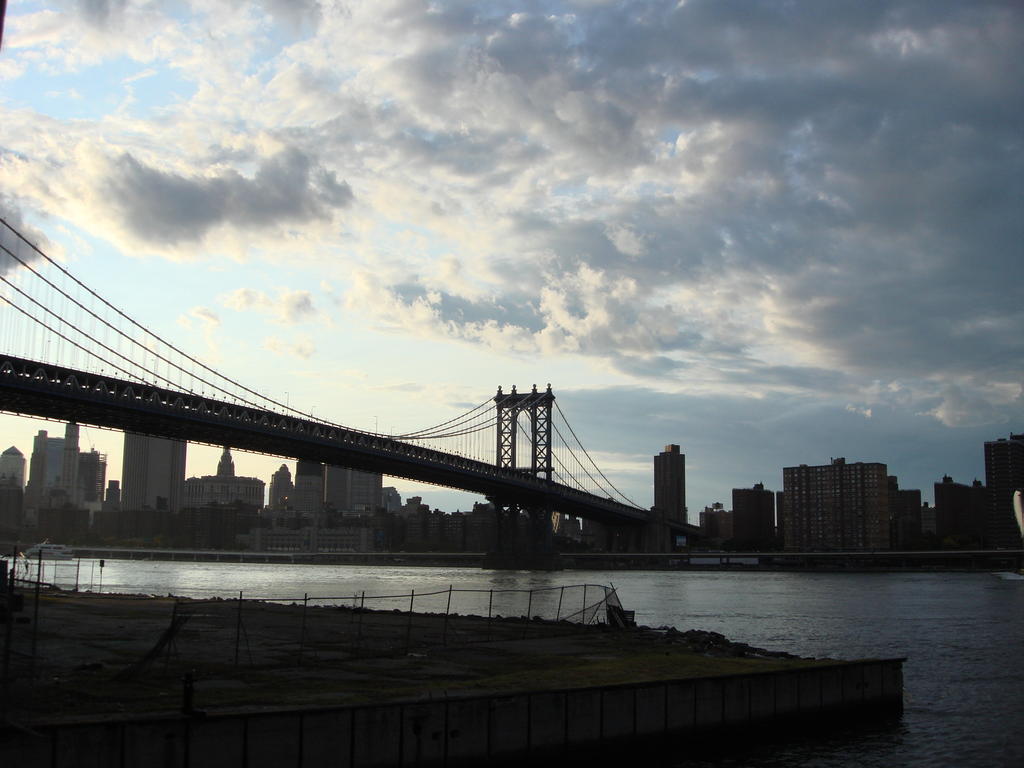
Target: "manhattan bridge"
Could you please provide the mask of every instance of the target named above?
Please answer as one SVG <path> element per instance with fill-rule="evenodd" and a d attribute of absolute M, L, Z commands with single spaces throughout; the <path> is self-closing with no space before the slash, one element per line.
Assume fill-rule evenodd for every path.
<path fill-rule="evenodd" d="M 316 462 L 465 490 L 483 495 L 497 507 L 499 523 L 495 552 L 518 564 L 552 551 L 552 523 L 560 513 L 595 521 L 632 548 L 662 549 L 670 531 L 652 520 L 652 514 L 623 495 L 596 464 L 559 407 L 552 388 L 502 391 L 466 412 L 431 426 L 396 436 L 369 432 L 324 420 L 265 395 L 206 364 L 139 323 L 88 286 L 4 220 L 0 223 L 0 411 Z"/>

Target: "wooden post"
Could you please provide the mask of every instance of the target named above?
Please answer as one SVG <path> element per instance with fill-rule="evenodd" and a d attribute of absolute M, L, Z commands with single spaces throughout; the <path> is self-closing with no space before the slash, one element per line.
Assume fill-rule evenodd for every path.
<path fill-rule="evenodd" d="M 408 653 L 410 648 L 413 614 L 413 609 L 415 593 L 415 590 L 413 589 L 410 596 L 410 604 L 408 614 L 407 632 L 406 641 L 406 653 Z"/>
<path fill-rule="evenodd" d="M 242 625 L 242 609 L 243 591 L 239 590 L 236 624 L 236 635 L 235 642 L 234 663 L 236 667 L 239 662 L 240 634 Z"/>
<path fill-rule="evenodd" d="M 37 644 L 39 605 L 42 567 L 43 556 L 42 550 L 38 551 L 37 568 L 37 575 L 34 594 L 33 621 L 31 643 L 31 656 L 30 679 L 34 681 Z M 9 614 L 8 621 L 14 621 L 14 616 Z"/>
<path fill-rule="evenodd" d="M 362 591 L 359 612 L 359 619 L 357 627 L 357 648 L 361 648 L 361 642 L 363 622 L 363 617 L 365 602 L 365 590 Z"/>
<path fill-rule="evenodd" d="M 450 584 L 449 588 L 443 632 L 443 644 L 447 645 L 447 634 L 448 624 L 452 594 L 452 589 L 453 585 Z"/>
<path fill-rule="evenodd" d="M 493 588 L 491 588 L 489 592 L 488 615 L 487 619 L 488 633 L 488 641 L 492 640 L 492 635 L 491 631 L 492 625 L 492 616 L 493 594 Z"/>
<path fill-rule="evenodd" d="M 526 622 L 524 626 L 524 630 L 523 635 L 524 639 L 527 636 L 531 621 L 532 605 L 533 589 L 529 590 L 528 606 L 526 614 Z"/>
<path fill-rule="evenodd" d="M 306 624 L 306 617 L 308 605 L 308 593 L 304 593 L 303 608 L 300 631 L 300 640 L 298 660 L 298 666 L 302 665 L 304 645 Z"/>

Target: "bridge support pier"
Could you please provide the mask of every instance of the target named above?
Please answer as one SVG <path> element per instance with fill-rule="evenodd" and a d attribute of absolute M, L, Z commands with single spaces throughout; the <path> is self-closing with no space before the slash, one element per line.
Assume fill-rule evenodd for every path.
<path fill-rule="evenodd" d="M 642 527 L 642 542 L 643 551 L 657 553 L 667 553 L 672 551 L 672 536 L 669 526 L 662 520 L 653 520 Z"/>
<path fill-rule="evenodd" d="M 562 568 L 560 556 L 554 549 L 552 519 L 552 512 L 546 507 L 531 507 L 490 498 L 497 512 L 497 526 L 494 549 L 486 554 L 484 560 L 484 568 L 507 570 L 558 570 Z"/>
<path fill-rule="evenodd" d="M 607 525 L 605 529 L 606 537 L 606 552 L 633 553 L 644 551 L 644 542 L 643 529 L 635 526 Z"/>

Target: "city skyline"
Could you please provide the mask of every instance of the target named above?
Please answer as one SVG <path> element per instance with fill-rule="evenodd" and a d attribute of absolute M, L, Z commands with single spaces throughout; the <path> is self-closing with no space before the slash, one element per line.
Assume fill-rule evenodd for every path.
<path fill-rule="evenodd" d="M 469 509 L 483 498 L 466 491 L 421 483 L 384 475 L 385 484 L 397 489 L 402 498 L 420 495 L 434 508 L 450 512 Z M 107 457 L 106 480 L 122 480 L 122 463 L 124 432 L 81 426 L 80 430 L 86 437 L 81 446 L 83 452 L 97 451 Z M 235 463 L 237 476 L 260 478 L 266 483 L 266 494 L 270 491 L 271 478 L 284 462 L 295 477 L 296 459 L 281 456 L 255 454 L 232 447 L 231 456 Z M 188 443 L 185 464 L 185 478 L 198 478 L 209 474 L 223 457 L 224 447 Z M 772 491 L 782 491 L 784 467 L 778 466 L 775 477 L 737 484 L 721 489 L 721 493 L 698 504 L 690 504 L 690 522 L 696 524 L 698 510 L 719 502 L 729 503 L 734 490 L 760 484 Z M 934 506 L 935 496 L 933 490 L 949 473 L 937 476 L 919 487 L 908 481 L 898 468 L 888 466 L 889 473 L 898 477 L 901 488 L 912 488 L 921 492 L 921 499 Z M 978 446 L 982 468 L 980 476 L 950 478 L 968 486 L 974 481 L 985 482 L 984 462 L 985 444 L 1010 438 L 1009 434 L 989 437 Z M 63 434 L 65 423 L 16 416 L 19 421 L 31 424 L 33 437 L 41 430 L 52 432 L 54 425 L 60 426 Z M 657 454 L 648 469 L 650 502 L 646 507 L 653 507 L 655 494 Z M 93 441 L 96 432 L 117 440 L 116 450 L 98 448 Z M 33 451 L 30 445 L 27 451 L 12 443 L 28 461 Z M 796 465 L 822 463 L 824 458 L 816 457 Z M 687 468 L 684 481 L 688 486 L 694 479 Z M 871 461 L 870 457 L 858 457 L 851 462 Z"/>
<path fill-rule="evenodd" d="M 863 6 L 767 3 L 757 15 L 696 1 L 685 4 L 574 3 L 492 4 L 486 14 L 458 4 L 378 3 L 342 18 L 324 4 L 9 3 L 0 64 L 2 213 L 123 310 L 248 385 L 325 418 L 370 431 L 404 433 L 463 411 L 504 387 L 549 383 L 602 469 L 640 505 L 651 505 L 650 456 L 661 446 L 678 443 L 687 457 L 687 496 L 694 511 L 758 482 L 780 489 L 781 468 L 836 458 L 881 463 L 927 497 L 944 474 L 964 484 L 985 477 L 981 444 L 1023 429 L 1022 310 L 1009 287 L 1021 283 L 1019 42 L 1021 10 L 998 3 Z M 0 436 L 27 454 L 41 422 L 0 415 Z M 468 508 L 473 497 L 395 482 L 404 495 L 422 495 L 441 508 Z M 113 480 L 120 472 L 120 436 L 82 429 L 108 458 Z M 237 455 L 240 474 L 268 479 L 281 459 Z M 188 475 L 205 475 L 220 449 L 190 447 Z"/>

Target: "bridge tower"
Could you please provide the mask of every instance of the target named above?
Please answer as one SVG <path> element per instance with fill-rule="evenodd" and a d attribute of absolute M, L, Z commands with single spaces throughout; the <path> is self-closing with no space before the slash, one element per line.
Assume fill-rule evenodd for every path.
<path fill-rule="evenodd" d="M 517 393 L 515 385 L 510 393 L 504 394 L 500 386 L 494 399 L 497 416 L 497 466 L 503 468 L 521 469 L 550 482 L 552 473 L 551 435 L 552 427 L 552 405 L 555 399 L 549 383 L 545 392 L 538 392 L 536 384 L 530 393 Z M 524 413 L 528 416 L 531 448 L 530 465 L 518 467 L 517 444 L 520 425 L 519 416 Z"/>
<path fill-rule="evenodd" d="M 498 467 L 513 469 L 541 478 L 550 483 L 552 479 L 552 408 L 555 397 L 549 383 L 545 391 L 538 391 L 535 384 L 530 392 L 519 393 L 513 385 L 511 393 L 504 393 L 500 385 L 494 399 L 497 423 L 496 463 Z M 556 558 L 553 547 L 552 511 L 549 506 L 528 506 L 508 499 L 489 497 L 497 512 L 497 538 L 495 551 L 488 554 L 485 566 L 499 568 L 555 568 Z M 529 456 L 520 456 L 520 434 L 523 430 L 528 434 Z M 530 523 L 524 531 L 520 522 L 524 514 Z"/>

